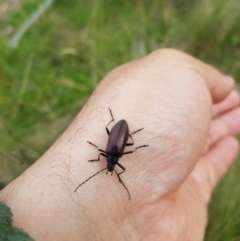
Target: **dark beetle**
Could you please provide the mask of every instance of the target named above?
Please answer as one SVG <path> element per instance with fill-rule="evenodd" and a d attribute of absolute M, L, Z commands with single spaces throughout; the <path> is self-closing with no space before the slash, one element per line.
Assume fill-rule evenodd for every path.
<path fill-rule="evenodd" d="M 148 147 L 148 145 L 143 145 L 136 148 L 132 151 L 124 152 L 125 145 L 126 146 L 130 146 L 134 145 L 134 141 L 133 140 L 132 135 L 142 130 L 143 128 L 133 132 L 134 133 L 129 134 L 129 130 L 127 122 L 125 120 L 121 120 L 115 124 L 111 130 L 112 131 L 109 131 L 108 126 L 110 123 L 114 121 L 114 119 L 110 107 L 109 110 L 112 120 L 107 124 L 106 129 L 107 133 L 109 136 L 108 142 L 107 146 L 106 151 L 100 149 L 94 144 L 88 141 L 87 142 L 98 149 L 100 152 L 98 156 L 98 159 L 89 160 L 89 162 L 100 161 L 100 155 L 106 157 L 107 161 L 107 167 L 101 170 L 93 175 L 87 179 L 76 188 L 75 191 L 76 192 L 78 188 L 88 181 L 88 180 L 92 178 L 101 172 L 107 169 L 107 173 L 110 172 L 113 174 L 113 170 L 117 175 L 119 180 L 125 188 L 127 191 L 129 195 L 129 199 L 131 199 L 131 197 L 128 189 L 122 181 L 120 177 L 120 176 L 124 171 L 125 173 L 125 168 L 118 162 L 120 157 L 124 156 L 122 155 L 130 154 L 134 152 L 138 149 L 144 147 Z M 119 173 L 117 173 L 115 169 L 115 165 L 118 165 L 123 171 Z M 131 138 L 132 142 L 133 143 L 127 143 L 127 141 L 129 137 Z"/>

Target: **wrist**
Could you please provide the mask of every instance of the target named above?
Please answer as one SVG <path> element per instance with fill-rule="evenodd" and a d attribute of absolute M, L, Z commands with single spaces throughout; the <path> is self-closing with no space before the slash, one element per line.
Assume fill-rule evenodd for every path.
<path fill-rule="evenodd" d="M 31 236 L 37 240 L 89 240 L 101 240 L 100 236 L 106 240 L 116 237 L 116 240 L 121 240 L 121 233 L 121 229 L 127 229 L 124 225 L 129 213 L 129 208 L 131 204 L 125 191 L 115 175 L 112 176 L 103 172 L 80 188 L 74 193 L 75 188 L 83 181 L 94 173 L 107 165 L 104 160 L 98 163 L 90 163 L 87 161 L 97 154 L 86 142 L 86 138 L 75 138 L 72 143 L 68 142 L 69 138 L 64 134 L 38 161 L 0 192 L 0 200 L 3 200 L 12 209 L 13 215 L 13 225 L 27 231 Z M 108 217 L 108 220 L 102 220 L 101 217 Z"/>

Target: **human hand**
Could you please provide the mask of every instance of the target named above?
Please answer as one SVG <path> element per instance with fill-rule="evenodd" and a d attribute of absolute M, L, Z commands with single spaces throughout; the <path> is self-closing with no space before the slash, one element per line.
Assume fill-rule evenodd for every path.
<path fill-rule="evenodd" d="M 105 240 L 190 241 L 203 240 L 207 217 L 207 207 L 213 188 L 237 156 L 238 143 L 235 137 L 240 131 L 240 122 L 239 95 L 233 90 L 234 82 L 231 78 L 224 76 L 213 68 L 179 51 L 165 49 L 154 52 L 143 58 L 126 64 L 115 69 L 104 78 L 74 121 L 49 150 L 32 166 L 0 192 L 0 200 L 4 200 L 12 209 L 14 216 L 14 224 L 24 229 L 37 240 Z M 132 200 L 128 201 L 128 195 L 116 177 L 102 173 L 90 180 L 74 192 L 74 188 L 90 176 L 107 165 L 103 157 L 100 162 L 90 164 L 87 160 L 97 158 L 98 152 L 85 141 L 91 141 L 102 149 L 106 147 L 108 137 L 104 128 L 110 120 L 108 106 L 112 109 L 115 120 L 126 119 L 132 132 L 144 126 L 144 130 L 134 136 L 135 146 L 146 144 L 150 147 L 140 149 L 131 155 L 123 156 L 119 161 L 127 170 L 121 177 L 131 194 Z M 134 149 L 128 146 L 126 150 Z"/>

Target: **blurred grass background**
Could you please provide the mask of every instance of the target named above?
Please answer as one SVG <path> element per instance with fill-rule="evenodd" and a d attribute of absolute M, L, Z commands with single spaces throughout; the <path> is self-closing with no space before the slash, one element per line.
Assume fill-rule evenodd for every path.
<path fill-rule="evenodd" d="M 49 10 L 43 12 L 39 20 L 26 33 L 20 41 L 18 47 L 14 48 L 9 46 L 9 41 L 20 26 L 41 4 L 41 0 L 0 0 L 0 173 L 0 179 L 7 181 L 18 175 L 44 152 L 68 124 L 80 109 L 103 76 L 116 66 L 144 55 L 158 48 L 167 47 L 180 49 L 215 66 L 225 73 L 233 76 L 236 80 L 240 80 L 240 0 L 137 0 L 133 1 L 123 0 L 56 0 Z M 239 159 L 218 186 L 209 207 L 209 221 L 205 241 L 240 241 L 240 191 L 239 178 L 240 164 Z"/>

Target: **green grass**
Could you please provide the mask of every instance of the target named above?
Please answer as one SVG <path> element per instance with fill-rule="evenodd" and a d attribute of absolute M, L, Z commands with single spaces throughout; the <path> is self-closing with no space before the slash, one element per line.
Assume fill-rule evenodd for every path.
<path fill-rule="evenodd" d="M 59 0 L 47 11 L 41 17 L 38 22 L 29 29 L 20 42 L 18 48 L 14 49 L 9 47 L 9 40 L 14 32 L 18 29 L 23 21 L 37 8 L 39 1 L 35 0 L 18 0 L 12 1 L 0 0 L 0 111 L 0 138 L 1 166 L 0 177 L 5 180 L 9 180 L 23 171 L 24 167 L 30 164 L 45 151 L 59 134 L 70 122 L 90 95 L 103 76 L 116 66 L 144 55 L 158 48 L 165 47 L 178 48 L 199 58 L 215 66 L 224 72 L 240 80 L 240 6 L 238 0 L 198 0 L 192 1 L 168 0 L 140 0 L 136 1 L 118 0 L 114 1 L 106 0 L 73 0 L 69 1 Z M 210 218 L 205 241 L 211 241 L 240 240 L 240 209 L 239 205 L 240 189 L 238 174 L 240 170 L 239 160 L 233 167 L 215 191 L 210 207 Z M 11 3 L 7 10 L 3 11 L 3 4 Z M 19 161 L 23 162 L 23 166 L 18 164 Z"/>

